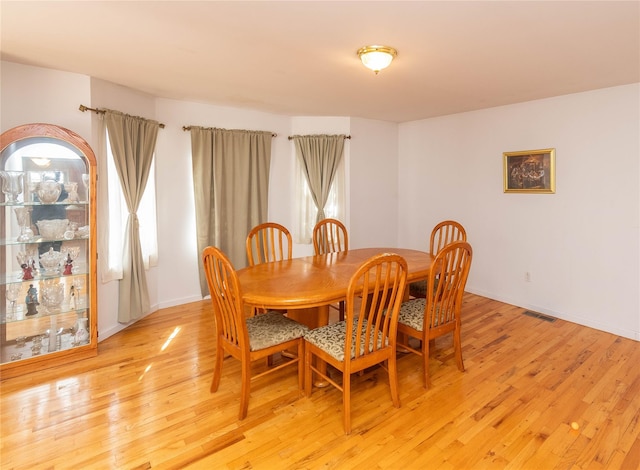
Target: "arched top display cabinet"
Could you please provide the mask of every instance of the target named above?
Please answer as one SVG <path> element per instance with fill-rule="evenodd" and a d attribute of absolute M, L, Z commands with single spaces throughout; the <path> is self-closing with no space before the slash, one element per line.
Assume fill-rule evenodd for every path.
<path fill-rule="evenodd" d="M 97 355 L 96 240 L 96 158 L 89 144 L 75 132 L 56 125 L 36 123 L 19 126 L 2 133 L 0 137 L 0 173 L 2 196 L 0 207 L 0 263 L 3 268 L 0 280 L 0 380 Z"/>

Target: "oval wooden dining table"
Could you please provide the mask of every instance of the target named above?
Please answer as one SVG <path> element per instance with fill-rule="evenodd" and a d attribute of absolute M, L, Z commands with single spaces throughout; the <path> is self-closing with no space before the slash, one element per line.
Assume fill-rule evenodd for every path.
<path fill-rule="evenodd" d="M 343 252 L 295 258 L 289 260 L 265 263 L 241 269 L 237 272 L 242 291 L 243 301 L 248 306 L 269 309 L 287 310 L 290 316 L 312 328 L 328 324 L 328 305 L 345 299 L 349 280 L 362 263 L 374 255 L 382 253 L 397 253 L 407 261 L 409 283 L 427 278 L 434 257 L 429 253 L 417 250 L 396 248 L 360 248 Z"/>
<path fill-rule="evenodd" d="M 407 283 L 428 278 L 434 257 L 429 253 L 417 250 L 394 248 L 363 248 L 349 250 L 345 252 L 331 253 L 260 264 L 244 268 L 237 271 L 242 293 L 243 300 L 246 306 L 268 309 L 287 310 L 287 316 L 312 328 L 328 324 L 329 314 L 329 305 L 345 299 L 349 282 L 352 276 L 364 261 L 375 255 L 382 253 L 397 253 L 406 260 L 408 270 Z M 316 387 L 324 387 L 329 384 L 325 381 L 314 381 Z M 326 371 L 326 364 L 322 360 L 317 366 L 321 371 Z"/>

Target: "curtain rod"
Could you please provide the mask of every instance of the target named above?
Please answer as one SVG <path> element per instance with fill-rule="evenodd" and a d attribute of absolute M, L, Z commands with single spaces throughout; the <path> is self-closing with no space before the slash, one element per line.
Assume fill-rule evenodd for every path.
<path fill-rule="evenodd" d="M 346 135 L 345 137 L 344 135 L 344 139 L 351 139 L 351 136 L 350 135 Z M 293 140 L 295 136 L 288 136 L 288 140 Z"/>
<path fill-rule="evenodd" d="M 184 126 L 182 127 L 183 131 L 190 131 L 192 127 L 193 126 Z M 277 135 L 276 133 L 272 133 L 272 137 L 277 137 Z M 212 130 L 216 128 L 214 128 L 205 128 L 208 130 Z"/>
<path fill-rule="evenodd" d="M 97 114 L 105 114 L 106 111 L 104 110 L 91 108 L 83 105 L 81 104 L 79 108 L 79 110 L 83 112 L 87 111 L 91 111 Z M 161 123 L 159 123 L 159 127 L 161 128 L 165 128 L 165 125 Z"/>

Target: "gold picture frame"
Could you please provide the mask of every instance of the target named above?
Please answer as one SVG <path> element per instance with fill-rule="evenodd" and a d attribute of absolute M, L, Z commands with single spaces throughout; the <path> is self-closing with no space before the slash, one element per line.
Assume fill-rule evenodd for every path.
<path fill-rule="evenodd" d="M 519 151 L 503 153 L 503 171 L 504 193 L 544 193 L 551 194 L 555 193 L 555 148 L 547 149 Z"/>

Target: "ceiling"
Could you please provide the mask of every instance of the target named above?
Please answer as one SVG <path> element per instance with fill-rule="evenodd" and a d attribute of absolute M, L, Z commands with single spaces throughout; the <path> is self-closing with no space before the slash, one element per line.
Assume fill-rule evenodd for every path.
<path fill-rule="evenodd" d="M 3 60 L 89 75 L 160 97 L 248 109 L 291 116 L 349 116 L 397 122 L 403 122 L 614 86 L 640 82 L 640 1 L 350 1 L 192 1 L 0 1 L 0 6 L 0 47 Z M 356 55 L 358 47 L 378 43 L 396 48 L 399 54 L 390 67 L 376 75 L 363 66 Z"/>

